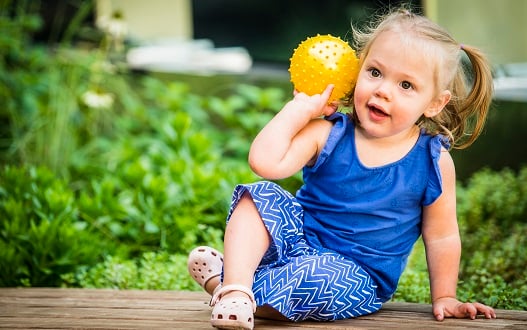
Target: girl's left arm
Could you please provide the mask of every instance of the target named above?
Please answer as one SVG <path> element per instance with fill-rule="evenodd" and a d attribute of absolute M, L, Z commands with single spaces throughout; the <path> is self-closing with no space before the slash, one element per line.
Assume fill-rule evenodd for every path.
<path fill-rule="evenodd" d="M 442 321 L 445 317 L 468 318 L 474 319 L 477 314 L 484 314 L 486 318 L 496 318 L 494 310 L 490 307 L 480 303 L 463 303 L 456 299 L 456 295 L 461 249 L 461 243 L 457 221 L 456 210 L 456 181 L 454 164 L 450 153 L 444 150 L 441 154 L 439 161 L 442 179 L 443 192 L 435 202 L 423 208 L 423 220 L 422 235 L 425 246 L 430 282 L 430 286 L 433 309 L 433 314 L 438 321 Z"/>

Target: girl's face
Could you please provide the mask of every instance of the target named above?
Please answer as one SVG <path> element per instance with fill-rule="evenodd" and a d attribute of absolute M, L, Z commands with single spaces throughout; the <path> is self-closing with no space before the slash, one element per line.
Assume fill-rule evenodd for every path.
<path fill-rule="evenodd" d="M 418 119 L 423 115 L 431 117 L 439 113 L 450 98 L 450 92 L 444 90 L 438 96 L 434 76 L 435 67 L 433 61 L 425 55 L 421 48 L 414 43 L 403 40 L 401 34 L 393 31 L 384 31 L 376 38 L 363 62 L 358 78 L 354 94 L 354 105 L 363 133 L 367 136 L 377 138 L 383 138 L 410 133 Z"/>

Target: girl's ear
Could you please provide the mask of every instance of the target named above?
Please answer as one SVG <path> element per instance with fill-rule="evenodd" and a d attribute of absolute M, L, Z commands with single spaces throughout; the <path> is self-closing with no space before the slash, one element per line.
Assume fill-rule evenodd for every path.
<path fill-rule="evenodd" d="M 424 115 L 426 117 L 433 117 L 440 113 L 449 101 L 450 101 L 451 97 L 451 92 L 448 90 L 443 90 L 435 100 L 431 102 L 427 110 L 425 110 Z"/>

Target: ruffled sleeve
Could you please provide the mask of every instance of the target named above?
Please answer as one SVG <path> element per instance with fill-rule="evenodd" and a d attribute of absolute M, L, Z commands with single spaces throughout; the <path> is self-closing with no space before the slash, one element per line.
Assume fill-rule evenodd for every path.
<path fill-rule="evenodd" d="M 430 173 L 422 204 L 425 206 L 432 204 L 442 193 L 442 180 L 441 173 L 439 165 L 439 159 L 441 154 L 442 148 L 449 149 L 450 145 L 448 139 L 442 135 L 438 135 L 431 138 L 429 142 L 429 152 L 431 156 L 431 166 Z"/>
<path fill-rule="evenodd" d="M 346 114 L 340 112 L 336 112 L 324 119 L 333 122 L 333 127 L 323 148 L 318 157 L 316 163 L 309 169 L 312 171 L 316 171 L 317 168 L 325 162 L 327 158 L 332 152 L 335 148 L 340 140 L 346 135 L 346 131 L 348 128 L 348 126 L 351 122 L 349 118 Z"/>

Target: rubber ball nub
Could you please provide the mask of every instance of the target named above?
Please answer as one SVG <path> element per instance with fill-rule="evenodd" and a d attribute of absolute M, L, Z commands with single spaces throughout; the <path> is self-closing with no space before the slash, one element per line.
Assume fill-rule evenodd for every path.
<path fill-rule="evenodd" d="M 348 43 L 337 37 L 330 35 L 319 35 L 311 37 L 300 43 L 294 51 L 290 61 L 290 65 L 289 70 L 292 82 L 296 90 L 311 95 L 322 93 L 328 84 L 334 84 L 334 89 L 329 101 L 337 100 L 342 98 L 352 90 L 356 82 L 359 69 L 359 62 L 355 52 Z"/>

